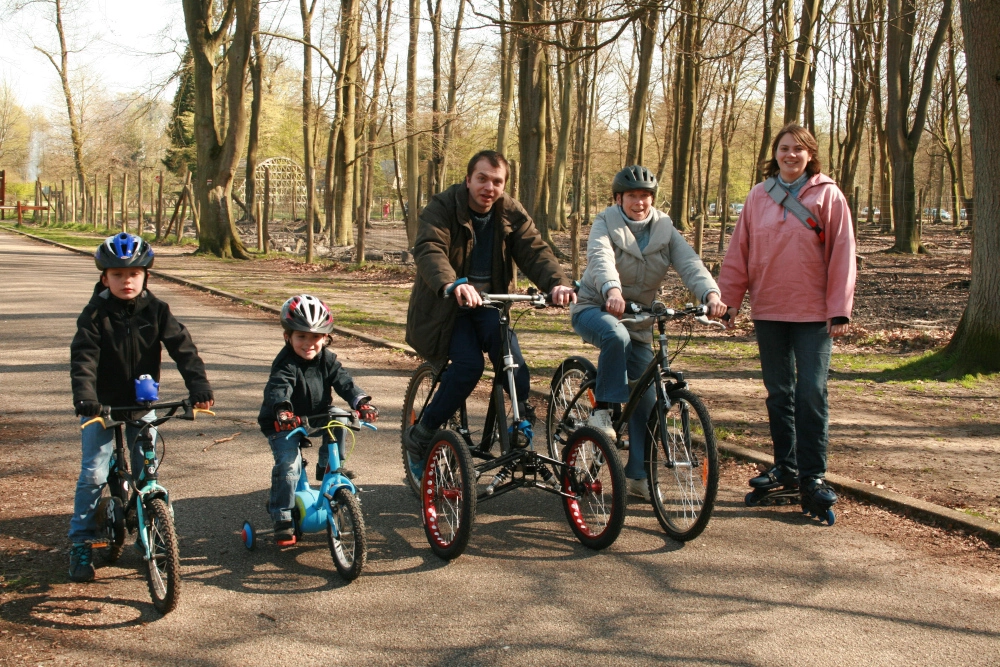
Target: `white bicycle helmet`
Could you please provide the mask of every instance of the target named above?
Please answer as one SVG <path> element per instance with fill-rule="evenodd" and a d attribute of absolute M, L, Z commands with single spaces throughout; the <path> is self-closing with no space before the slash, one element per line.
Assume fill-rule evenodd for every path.
<path fill-rule="evenodd" d="M 287 331 L 299 331 L 323 334 L 330 334 L 333 329 L 333 318 L 329 309 L 319 298 L 306 294 L 301 294 L 290 298 L 283 304 L 280 317 L 283 328 Z"/>

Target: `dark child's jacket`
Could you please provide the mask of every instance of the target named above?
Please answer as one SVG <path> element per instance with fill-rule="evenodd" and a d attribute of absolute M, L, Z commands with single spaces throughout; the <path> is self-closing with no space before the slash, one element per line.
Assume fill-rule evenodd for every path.
<path fill-rule="evenodd" d="M 353 408 L 372 398 L 355 385 L 353 379 L 338 360 L 336 354 L 326 347 L 311 361 L 298 356 L 290 344 L 286 344 L 279 353 L 272 364 L 269 378 L 264 390 L 264 397 L 258 418 L 258 422 L 263 433 L 269 436 L 275 433 L 276 408 L 286 404 L 296 416 L 305 417 L 324 413 L 332 403 L 332 389 Z"/>
<path fill-rule="evenodd" d="M 175 362 L 190 395 L 211 395 L 211 387 L 202 361 L 188 331 L 171 313 L 168 305 L 145 289 L 133 300 L 123 301 L 113 295 L 99 282 L 91 299 L 78 318 L 77 331 L 71 344 L 71 376 L 74 405 L 80 401 L 95 401 L 114 407 L 136 405 L 134 380 L 147 373 L 159 382 L 162 347 L 166 347 L 168 353 Z"/>

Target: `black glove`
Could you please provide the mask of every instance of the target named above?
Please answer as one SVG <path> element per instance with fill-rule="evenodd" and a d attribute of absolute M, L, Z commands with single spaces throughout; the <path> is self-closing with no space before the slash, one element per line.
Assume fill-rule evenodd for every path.
<path fill-rule="evenodd" d="M 74 408 L 77 415 L 88 418 L 92 418 L 98 416 L 102 413 L 103 407 L 100 402 L 87 400 L 76 401 Z"/>
<path fill-rule="evenodd" d="M 361 420 L 366 422 L 373 423 L 377 421 L 379 413 L 377 408 L 369 403 L 365 402 L 357 407 L 357 411 Z"/>
<path fill-rule="evenodd" d="M 277 413 L 277 418 L 274 424 L 276 431 L 290 431 L 300 426 L 302 422 L 301 419 L 292 412 L 288 410 L 282 410 Z"/>
<path fill-rule="evenodd" d="M 207 391 L 193 392 L 189 395 L 189 400 L 192 405 L 199 403 L 210 403 L 214 401 L 214 396 L 212 390 Z"/>

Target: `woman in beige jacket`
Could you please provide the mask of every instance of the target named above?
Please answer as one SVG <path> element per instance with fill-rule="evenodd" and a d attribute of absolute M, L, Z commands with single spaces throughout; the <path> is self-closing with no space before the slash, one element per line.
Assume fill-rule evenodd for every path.
<path fill-rule="evenodd" d="M 597 215 L 589 236 L 587 268 L 581 280 L 578 302 L 571 307 L 572 325 L 585 341 L 600 349 L 595 397 L 598 403 L 587 424 L 605 432 L 613 440 L 612 414 L 629 398 L 628 380 L 637 380 L 653 358 L 651 329 L 647 326 L 632 326 L 620 320 L 628 300 L 648 308 L 656 297 L 670 267 L 674 267 L 689 290 L 708 306 L 712 317 L 721 317 L 726 311 L 718 287 L 699 257 L 676 229 L 667 215 L 653 208 L 653 199 L 657 189 L 657 178 L 643 166 L 630 166 L 620 171 L 613 180 L 612 189 L 615 203 Z M 647 500 L 650 496 L 644 468 L 645 426 L 655 401 L 655 394 L 649 391 L 629 422 L 630 450 L 625 470 L 630 492 Z"/>

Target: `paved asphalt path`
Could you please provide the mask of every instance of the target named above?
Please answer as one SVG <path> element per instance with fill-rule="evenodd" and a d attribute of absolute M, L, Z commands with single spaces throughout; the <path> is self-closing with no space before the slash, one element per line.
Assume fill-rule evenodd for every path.
<path fill-rule="evenodd" d="M 276 323 L 246 318 L 219 300 L 162 282 L 151 287 L 190 329 L 207 365 L 218 399 L 218 418 L 166 424 L 167 453 L 161 474 L 174 496 L 183 567 L 182 599 L 178 610 L 161 619 L 151 607 L 137 557 L 128 549 L 117 567 L 100 569 L 95 584 L 71 585 L 60 571 L 40 593 L 0 596 L 0 619 L 31 618 L 28 624 L 3 623 L 0 662 L 51 660 L 79 664 L 630 665 L 660 663 L 756 665 L 917 664 L 997 664 L 1000 660 L 1000 577 L 986 569 L 942 564 L 922 553 L 838 526 L 825 528 L 791 510 L 746 510 L 740 488 L 722 488 L 714 519 L 700 539 L 681 545 L 665 537 L 648 508 L 633 504 L 619 541 L 605 552 L 593 553 L 577 543 L 554 496 L 524 489 L 482 505 L 467 553 L 449 565 L 436 558 L 427 546 L 413 496 L 403 484 L 399 459 L 399 410 L 407 377 L 388 363 L 388 355 L 340 340 L 346 365 L 382 408 L 381 431 L 361 433 L 351 467 L 359 472 L 370 549 L 367 569 L 359 580 L 346 586 L 334 570 L 323 533 L 308 536 L 298 547 L 280 551 L 269 543 L 247 553 L 236 536 L 244 516 L 267 528 L 265 504 L 272 458 L 254 422 L 269 365 L 282 343 Z M 21 536 L 42 520 L 65 531 L 79 462 L 79 438 L 69 407 L 69 346 L 76 318 L 89 296 L 97 274 L 91 260 L 0 231 L 0 414 L 22 421 L 40 420 L 37 442 L 16 451 L 0 444 L 0 476 L 23 476 L 41 456 L 55 481 L 40 490 L 58 497 L 34 522 L 0 509 L 0 532 Z M 171 363 L 166 365 L 161 396 L 178 396 L 183 386 Z M 32 634 L 59 633 L 56 650 L 32 649 Z M 239 431 L 233 440 L 205 447 Z"/>

